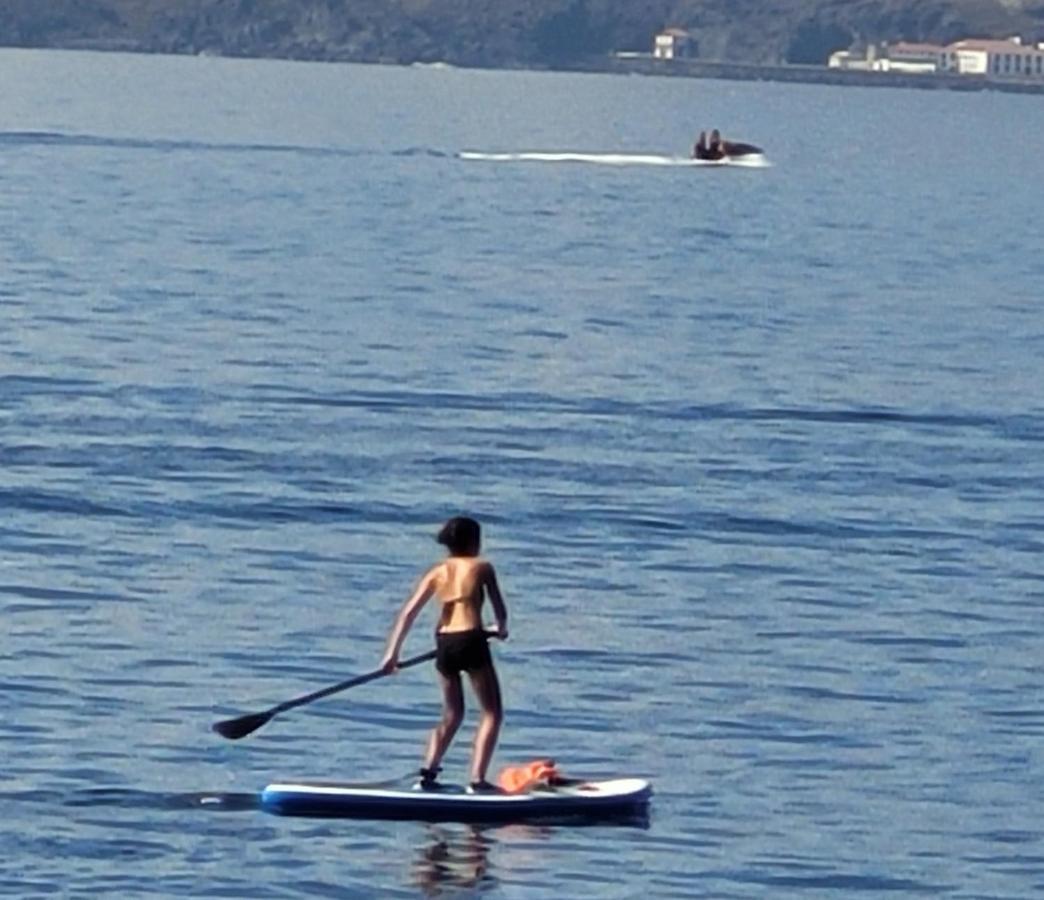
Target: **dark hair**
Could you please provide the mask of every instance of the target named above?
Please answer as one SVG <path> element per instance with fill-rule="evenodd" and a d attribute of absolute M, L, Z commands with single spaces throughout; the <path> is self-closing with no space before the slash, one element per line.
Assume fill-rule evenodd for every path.
<path fill-rule="evenodd" d="M 475 519 L 464 516 L 458 516 L 448 520 L 440 530 L 436 538 L 439 543 L 445 545 L 452 555 L 466 555 L 477 553 L 480 546 L 480 525 Z"/>

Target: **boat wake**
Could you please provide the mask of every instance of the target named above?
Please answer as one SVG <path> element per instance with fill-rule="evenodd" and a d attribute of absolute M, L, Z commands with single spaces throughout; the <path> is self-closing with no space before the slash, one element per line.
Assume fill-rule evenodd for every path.
<path fill-rule="evenodd" d="M 459 159 L 470 161 L 507 162 L 577 163 L 621 167 L 626 166 L 681 167 L 724 167 L 767 168 L 771 165 L 763 154 L 749 154 L 741 157 L 716 160 L 706 160 L 687 157 L 650 154 L 590 153 L 568 152 L 506 152 L 496 153 L 473 151 L 463 151 L 458 154 Z"/>

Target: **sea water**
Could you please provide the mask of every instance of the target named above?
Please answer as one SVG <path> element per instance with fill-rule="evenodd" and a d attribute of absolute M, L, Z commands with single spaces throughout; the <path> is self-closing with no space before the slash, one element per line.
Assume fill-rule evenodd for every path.
<path fill-rule="evenodd" d="M 3 744 L 0 894 L 21 897 L 355 897 L 479 893 L 495 897 L 1037 897 L 1044 891 L 1044 625 L 1043 103 L 1035 97 L 619 77 L 7 51 L 0 53 L 0 728 Z M 443 518 L 461 511 L 481 518 L 511 612 L 511 641 L 495 648 L 508 713 L 496 765 L 550 755 L 570 775 L 649 777 L 656 787 L 648 827 L 504 827 L 275 819 L 256 809 L 257 791 L 273 779 L 408 780 L 439 707 L 432 672 L 414 669 L 279 717 L 241 743 L 211 733 L 212 721 L 257 710 L 376 667 L 392 617 L 438 549 L 431 538 Z M 695 168 L 654 162 L 686 156 L 698 130 L 713 128 L 766 149 L 763 169 Z M 472 717 L 446 760 L 447 779 L 465 777 Z M 408 655 L 430 646 L 430 612 L 407 643 Z M 652 164 L 598 164 L 627 155 Z"/>

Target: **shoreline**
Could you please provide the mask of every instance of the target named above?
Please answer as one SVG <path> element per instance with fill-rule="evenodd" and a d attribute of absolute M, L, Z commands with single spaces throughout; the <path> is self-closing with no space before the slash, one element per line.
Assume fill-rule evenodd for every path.
<path fill-rule="evenodd" d="M 785 65 L 770 65 L 678 59 L 665 60 L 642 56 L 588 60 L 568 68 L 569 71 L 600 72 L 612 74 L 695 78 L 737 81 L 767 81 L 838 86 L 909 88 L 921 90 L 942 90 L 972 92 L 991 91 L 1026 94 L 1044 94 L 1044 80 L 1038 81 L 990 78 L 986 76 L 950 74 L 920 74 L 834 69 L 823 66 Z"/>
<path fill-rule="evenodd" d="M 557 66 L 547 66 L 506 63 L 500 66 L 461 65 L 447 62 L 421 63 L 387 59 L 351 59 L 332 54 L 267 55 L 229 54 L 204 50 L 196 53 L 164 51 L 146 48 L 131 41 L 113 39 L 109 40 L 76 40 L 48 46 L 0 45 L 1 50 L 88 52 L 252 60 L 402 66 L 443 66 L 460 70 L 554 72 L 592 74 L 633 75 L 738 81 L 762 81 L 818 85 L 974 92 L 991 91 L 1044 96 L 1044 80 L 1000 79 L 986 76 L 939 73 L 923 73 L 873 72 L 805 65 L 772 65 L 691 59 L 656 59 L 648 55 L 593 57 Z"/>

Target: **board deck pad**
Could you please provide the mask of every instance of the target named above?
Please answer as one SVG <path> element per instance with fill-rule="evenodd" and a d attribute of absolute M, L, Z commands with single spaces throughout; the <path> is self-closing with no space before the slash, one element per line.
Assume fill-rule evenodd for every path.
<path fill-rule="evenodd" d="M 531 820 L 576 818 L 601 820 L 639 815 L 646 810 L 652 791 L 650 782 L 637 778 L 621 778 L 601 781 L 579 781 L 549 789 L 537 789 L 519 794 L 469 794 L 461 787 L 447 786 L 437 791 L 372 787 L 326 782 L 280 782 L 269 784 L 261 794 L 261 805 L 266 811 L 280 815 L 436 821 L 485 822 L 514 822 Z"/>

